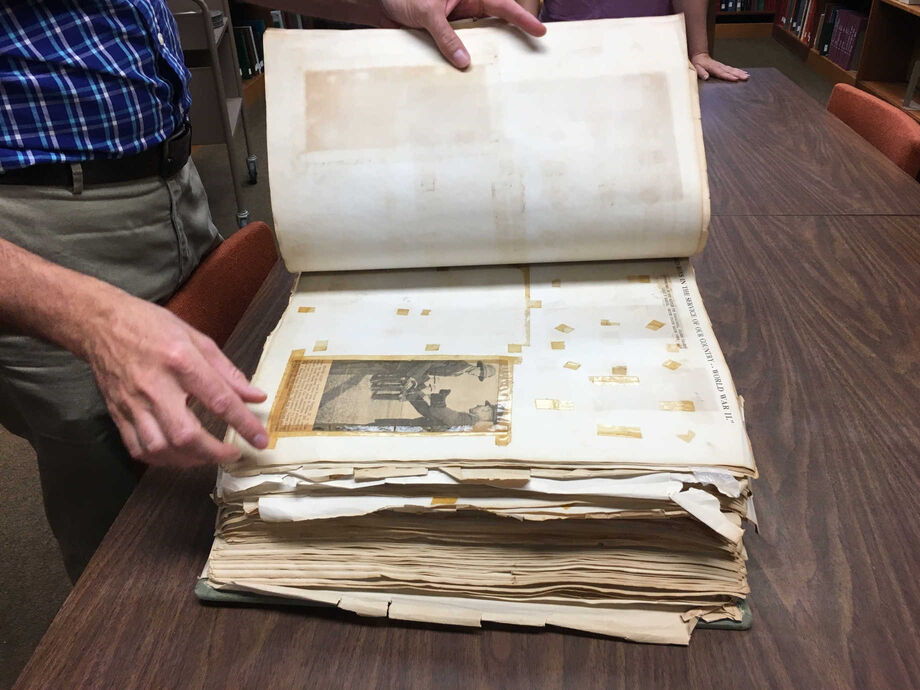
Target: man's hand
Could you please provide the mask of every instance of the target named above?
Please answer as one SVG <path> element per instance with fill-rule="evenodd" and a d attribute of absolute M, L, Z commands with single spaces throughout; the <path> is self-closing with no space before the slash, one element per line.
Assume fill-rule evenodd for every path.
<path fill-rule="evenodd" d="M 205 430 L 186 403 L 193 397 L 239 432 L 253 447 L 264 448 L 268 441 L 266 430 L 244 403 L 264 401 L 266 395 L 250 385 L 243 374 L 226 358 L 212 340 L 192 328 L 165 309 L 125 294 L 108 313 L 104 330 L 98 328 L 101 324 L 87 324 L 96 332 L 85 339 L 85 357 L 91 365 L 110 412 L 132 457 L 145 463 L 187 466 L 198 464 L 231 462 L 239 458 L 239 450 L 216 439 Z"/>
<path fill-rule="evenodd" d="M 745 81 L 749 78 L 749 74 L 743 70 L 729 66 L 715 60 L 707 53 L 703 52 L 695 54 L 691 59 L 691 62 L 696 70 L 699 78 L 703 80 L 707 80 L 712 76 L 722 80 L 733 82 L 741 81 Z"/>
<path fill-rule="evenodd" d="M 253 446 L 264 449 L 268 441 L 266 431 L 244 403 L 264 401 L 266 395 L 249 385 L 242 373 L 226 359 L 214 343 L 165 309 L 135 297 L 107 283 L 47 261 L 0 238 L 0 328 L 10 328 L 51 341 L 90 363 L 108 408 L 132 457 L 148 463 L 184 465 L 229 462 L 239 458 L 239 451 L 208 434 L 186 404 L 191 396 L 199 400 L 205 407 L 231 425 Z"/>
<path fill-rule="evenodd" d="M 468 52 L 459 37 L 449 24 L 449 20 L 492 16 L 500 18 L 534 36 L 543 36 L 547 30 L 543 24 L 514 0 L 380 0 L 384 13 L 396 24 L 404 27 L 425 29 L 433 38 L 443 56 L 459 69 L 464 69 L 469 66 L 471 60 Z"/>

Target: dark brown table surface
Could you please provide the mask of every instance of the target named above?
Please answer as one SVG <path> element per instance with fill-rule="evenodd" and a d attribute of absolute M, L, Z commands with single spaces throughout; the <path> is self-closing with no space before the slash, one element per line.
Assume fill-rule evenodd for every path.
<path fill-rule="evenodd" d="M 358 618 L 332 609 L 220 607 L 199 604 L 191 591 L 211 545 L 215 509 L 208 498 L 215 470 L 149 469 L 24 670 L 16 687 L 421 687 L 583 688 L 630 687 L 920 687 L 920 521 L 918 515 L 920 448 L 920 215 L 895 215 L 893 209 L 920 213 L 911 181 L 840 125 L 829 120 L 804 132 L 782 125 L 820 111 L 794 86 L 771 71 L 754 70 L 747 85 L 704 84 L 703 105 L 713 197 L 713 218 L 709 246 L 694 262 L 708 311 L 747 410 L 748 428 L 761 475 L 754 488 L 762 532 L 747 537 L 754 626 L 749 632 L 697 631 L 688 648 L 641 645 L 581 634 L 496 627 L 475 631 Z M 243 368 L 254 369 L 264 338 L 283 310 L 290 278 L 278 268 L 264 287 L 226 348 Z M 827 195 L 821 172 L 844 168 L 862 173 L 837 175 L 841 198 L 859 199 L 860 206 L 822 209 Z M 763 120 L 755 138 L 747 137 L 748 101 Z M 825 160 L 810 167 L 804 159 L 815 136 Z M 774 191 L 797 186 L 806 190 L 800 198 L 772 199 Z M 725 185 L 747 192 L 743 199 L 729 198 Z M 890 207 L 878 199 L 882 185 L 892 194 Z M 732 147 L 744 138 L 748 160 Z M 804 160 L 789 162 L 785 156 L 798 149 Z M 763 174 L 771 185 L 755 184 Z"/>

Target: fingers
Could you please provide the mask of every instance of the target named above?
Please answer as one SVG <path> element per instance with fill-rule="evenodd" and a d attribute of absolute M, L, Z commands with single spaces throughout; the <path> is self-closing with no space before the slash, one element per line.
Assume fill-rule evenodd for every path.
<path fill-rule="evenodd" d="M 245 375 L 236 367 L 229 360 L 211 339 L 196 331 L 190 329 L 195 343 L 208 363 L 221 375 L 234 391 L 246 402 L 262 402 L 268 397 L 263 391 L 251 385 Z"/>
<path fill-rule="evenodd" d="M 184 391 L 194 396 L 210 411 L 225 421 L 253 446 L 260 449 L 267 447 L 268 439 L 266 430 L 251 411 L 246 406 L 240 396 L 227 382 L 204 358 L 200 356 L 200 362 L 196 362 L 192 359 L 182 362 L 180 366 L 174 368 Z"/>
<path fill-rule="evenodd" d="M 240 451 L 235 447 L 217 440 L 206 431 L 192 412 L 185 405 L 185 393 L 177 387 L 171 387 L 167 384 L 156 391 L 154 396 L 122 403 L 117 410 L 112 410 L 112 415 L 128 451 L 133 459 L 149 464 L 187 466 L 202 464 L 228 463 L 239 459 Z"/>
<path fill-rule="evenodd" d="M 750 75 L 745 71 L 734 67 L 729 66 L 708 57 L 698 60 L 693 63 L 700 78 L 706 80 L 709 75 L 728 82 L 746 81 Z M 704 71 L 707 76 L 703 76 Z"/>
<path fill-rule="evenodd" d="M 118 429 L 123 442 L 131 457 L 136 460 L 141 460 L 143 456 L 143 450 L 137 434 L 131 421 L 121 413 L 109 405 L 110 414 Z"/>
<path fill-rule="evenodd" d="M 433 38 L 441 54 L 455 67 L 462 70 L 470 65 L 470 57 L 468 52 L 459 37 L 450 25 L 445 14 L 436 12 L 425 16 L 425 28 Z"/>
<path fill-rule="evenodd" d="M 698 78 L 702 80 L 708 80 L 709 76 L 710 76 L 707 70 L 700 65 L 694 63 L 693 65 L 698 75 Z"/>
<path fill-rule="evenodd" d="M 728 74 L 730 74 L 740 81 L 745 81 L 749 79 L 749 75 L 746 71 L 736 68 L 724 65 L 719 64 L 725 69 Z"/>
<path fill-rule="evenodd" d="M 169 447 L 159 456 L 166 456 L 166 461 L 186 465 L 202 464 L 206 463 L 217 464 L 233 462 L 240 458 L 240 450 L 231 445 L 220 441 L 206 431 L 195 416 L 188 408 L 175 406 L 158 408 L 161 426 Z"/>
<path fill-rule="evenodd" d="M 514 0 L 483 0 L 483 8 L 487 16 L 492 16 L 500 18 L 533 36 L 540 37 L 546 34 L 546 27 L 533 15 Z"/>

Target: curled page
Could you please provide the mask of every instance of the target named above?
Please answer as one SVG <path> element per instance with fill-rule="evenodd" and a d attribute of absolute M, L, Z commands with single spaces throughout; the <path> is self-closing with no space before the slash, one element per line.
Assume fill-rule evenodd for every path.
<path fill-rule="evenodd" d="M 265 38 L 267 121 L 272 205 L 280 251 L 290 271 L 318 271 L 677 257 L 693 255 L 704 247 L 709 214 L 709 199 L 695 74 L 688 67 L 683 17 L 677 16 L 551 24 L 545 37 L 536 41 L 507 26 L 488 23 L 459 31 L 474 60 L 464 73 L 449 66 L 421 33 L 399 30 L 313 31 L 269 31 Z"/>

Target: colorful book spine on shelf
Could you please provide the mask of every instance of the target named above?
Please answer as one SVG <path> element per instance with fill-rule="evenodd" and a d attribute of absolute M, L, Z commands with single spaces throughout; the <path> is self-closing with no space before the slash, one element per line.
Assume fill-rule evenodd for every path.
<path fill-rule="evenodd" d="M 805 21 L 804 23 L 801 37 L 807 45 L 811 46 L 813 39 L 814 28 L 816 19 L 815 17 L 817 8 L 817 0 L 810 0 Z"/>

